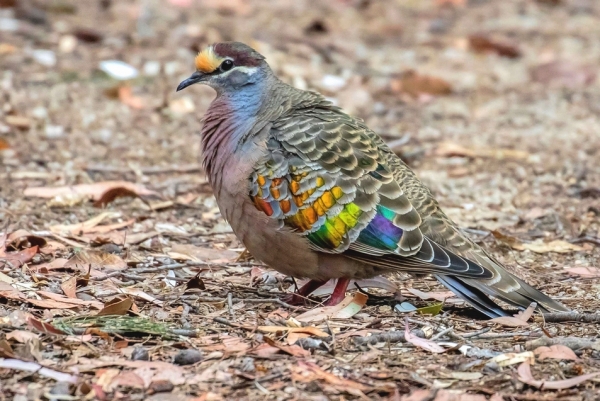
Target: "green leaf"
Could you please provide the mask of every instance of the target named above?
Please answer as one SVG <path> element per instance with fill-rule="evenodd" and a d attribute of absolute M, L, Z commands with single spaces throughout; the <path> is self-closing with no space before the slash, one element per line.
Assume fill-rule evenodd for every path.
<path fill-rule="evenodd" d="M 426 315 L 430 315 L 434 316 L 438 315 L 441 311 L 444 304 L 443 302 L 438 302 L 440 303 L 436 303 L 426 306 L 427 307 L 418 308 L 417 311 L 419 314 Z"/>

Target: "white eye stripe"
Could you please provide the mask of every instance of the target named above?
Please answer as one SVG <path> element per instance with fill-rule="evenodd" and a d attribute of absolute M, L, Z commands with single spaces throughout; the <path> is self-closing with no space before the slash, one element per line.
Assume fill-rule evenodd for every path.
<path fill-rule="evenodd" d="M 222 77 L 224 77 L 231 73 L 231 72 L 236 71 L 241 72 L 249 76 L 250 76 L 257 72 L 258 68 L 257 67 L 235 66 L 232 69 L 226 72 L 219 74 Z"/>

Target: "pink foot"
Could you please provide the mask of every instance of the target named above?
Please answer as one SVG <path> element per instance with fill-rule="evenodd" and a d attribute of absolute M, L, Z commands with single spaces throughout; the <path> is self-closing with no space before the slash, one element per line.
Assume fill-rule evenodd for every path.
<path fill-rule="evenodd" d="M 350 279 L 346 278 L 338 278 L 335 288 L 331 296 L 324 304 L 326 306 L 334 306 L 338 304 L 345 298 L 345 294 L 350 281 Z"/>
<path fill-rule="evenodd" d="M 296 293 L 292 294 L 288 294 L 282 297 L 282 301 L 287 303 L 291 305 L 304 305 L 306 298 L 314 291 L 323 285 L 327 282 L 327 280 L 323 281 L 315 280 L 310 280 L 299 289 Z"/>

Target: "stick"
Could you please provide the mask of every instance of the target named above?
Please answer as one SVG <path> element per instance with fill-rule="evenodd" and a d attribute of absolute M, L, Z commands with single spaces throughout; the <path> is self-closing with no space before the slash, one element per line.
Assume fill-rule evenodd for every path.
<path fill-rule="evenodd" d="M 596 323 L 600 322 L 600 314 L 590 314 L 574 312 L 559 312 L 555 313 L 547 313 L 543 314 L 544 320 L 549 323 L 568 322 L 572 322 Z"/>
<path fill-rule="evenodd" d="M 591 349 L 595 350 L 600 351 L 600 340 L 594 340 L 585 338 L 571 337 L 555 337 L 553 338 L 543 337 L 538 339 L 526 342 L 524 347 L 528 350 L 533 350 L 541 346 L 562 345 L 566 346 L 572 350 Z"/>

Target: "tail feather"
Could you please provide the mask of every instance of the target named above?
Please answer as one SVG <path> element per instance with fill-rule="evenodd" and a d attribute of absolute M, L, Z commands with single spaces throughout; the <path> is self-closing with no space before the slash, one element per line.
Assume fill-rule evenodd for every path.
<path fill-rule="evenodd" d="M 491 318 L 510 315 L 509 313 L 496 304 L 484 293 L 480 290 L 468 284 L 462 279 L 457 277 L 437 275 L 435 277 L 445 286 L 476 309 Z"/>

